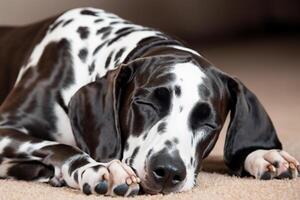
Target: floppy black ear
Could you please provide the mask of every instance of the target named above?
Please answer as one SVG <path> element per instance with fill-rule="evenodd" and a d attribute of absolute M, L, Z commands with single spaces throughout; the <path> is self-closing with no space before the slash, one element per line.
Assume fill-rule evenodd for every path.
<path fill-rule="evenodd" d="M 131 75 L 130 69 L 123 69 L 120 67 L 119 69 L 110 71 L 103 77 L 94 82 L 86 85 L 79 89 L 72 97 L 69 104 L 69 116 L 74 136 L 78 147 L 90 155 L 97 161 L 107 161 L 116 158 L 120 158 L 122 149 L 121 136 L 119 125 L 119 118 L 118 116 L 121 87 L 122 83 L 127 81 Z"/>
<path fill-rule="evenodd" d="M 281 149 L 282 147 L 277 135 L 274 127 L 268 115 L 262 105 L 254 94 L 238 80 L 223 74 L 223 78 L 226 85 L 225 86 L 229 99 L 229 108 L 231 112 L 230 117 L 230 121 L 226 137 L 224 151 L 225 162 L 230 169 L 237 175 L 242 175 L 244 162 L 248 154 L 257 149 Z"/>

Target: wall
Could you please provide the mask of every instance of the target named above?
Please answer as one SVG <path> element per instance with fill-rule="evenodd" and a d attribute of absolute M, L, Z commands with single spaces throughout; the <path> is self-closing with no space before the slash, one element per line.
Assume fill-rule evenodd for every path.
<path fill-rule="evenodd" d="M 210 37 L 216 37 L 229 35 L 241 31 L 250 30 L 256 27 L 264 25 L 265 20 L 274 19 L 285 22 L 300 23 L 300 15 L 297 8 L 300 8 L 300 1 L 296 0 L 243 0 L 245 1 L 236 0 L 150 0 L 79 0 L 0 0 L 0 25 L 9 24 L 20 25 L 33 22 L 56 14 L 68 9 L 83 6 L 91 6 L 106 9 L 134 22 L 152 27 L 158 28 L 163 31 L 167 32 L 185 39 L 196 39 Z"/>

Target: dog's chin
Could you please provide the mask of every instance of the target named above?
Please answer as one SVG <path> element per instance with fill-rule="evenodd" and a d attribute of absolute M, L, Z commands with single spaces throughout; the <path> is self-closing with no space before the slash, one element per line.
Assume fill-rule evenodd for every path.
<path fill-rule="evenodd" d="M 153 182 L 147 178 L 141 178 L 141 185 L 142 193 L 147 194 L 155 195 L 161 193 L 161 189 L 159 188 L 157 188 L 157 186 L 153 184 Z"/>
<path fill-rule="evenodd" d="M 144 194 L 156 195 L 157 194 L 162 194 L 167 195 L 165 194 L 180 192 L 179 188 L 168 190 L 162 188 L 158 188 L 152 181 L 147 179 L 146 177 L 145 179 L 141 179 L 141 193 Z"/>
<path fill-rule="evenodd" d="M 144 184 L 144 187 L 142 183 L 141 186 L 141 194 L 146 194 L 155 195 L 160 193 L 160 191 L 158 190 L 153 190 L 153 189 L 146 186 Z"/>

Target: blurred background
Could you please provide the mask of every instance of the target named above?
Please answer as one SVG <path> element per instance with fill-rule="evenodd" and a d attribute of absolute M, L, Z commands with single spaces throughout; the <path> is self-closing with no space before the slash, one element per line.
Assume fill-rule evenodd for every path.
<path fill-rule="evenodd" d="M 37 21 L 75 7 L 90 6 L 104 9 L 139 24 L 156 28 L 184 41 L 189 46 L 197 50 L 218 67 L 227 72 L 238 77 L 259 97 L 273 120 L 285 148 L 300 159 L 299 149 L 300 133 L 300 14 L 300 0 L 154 0 L 148 1 L 144 0 L 53 0 L 49 1 L 33 0 L 22 1 L 18 0 L 0 0 L 0 25 L 23 25 Z M 221 156 L 225 134 L 222 134 L 221 139 L 218 143 L 212 155 Z"/>
<path fill-rule="evenodd" d="M 282 33 L 294 30 L 300 30 L 300 0 L 200 0 L 150 0 L 152 1 L 130 0 L 126 1 L 120 0 L 83 0 L 79 1 L 73 0 L 53 0 L 49 1 L 31 0 L 22 1 L 16 0 L 0 0 L 0 24 L 6 24 L 21 25 L 30 23 L 62 12 L 69 9 L 78 7 L 87 6 L 98 7 L 117 14 L 136 23 L 157 28 L 176 36 L 186 41 L 215 41 L 223 39 L 227 37 L 243 36 L 250 36 L 254 34 L 266 32 L 278 32 Z"/>

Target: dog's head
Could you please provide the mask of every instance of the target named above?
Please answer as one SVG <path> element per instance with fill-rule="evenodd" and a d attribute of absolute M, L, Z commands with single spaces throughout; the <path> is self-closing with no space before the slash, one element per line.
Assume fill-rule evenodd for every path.
<path fill-rule="evenodd" d="M 247 120 L 246 109 L 261 109 L 252 98 L 253 94 L 238 81 L 212 67 L 203 58 L 186 55 L 162 55 L 142 58 L 135 60 L 107 73 L 105 77 L 79 90 L 70 103 L 70 117 L 78 146 L 98 160 L 103 161 L 115 158 L 120 158 L 134 169 L 140 178 L 143 189 L 148 193 L 165 193 L 188 190 L 194 186 L 203 159 L 209 154 L 216 142 L 229 110 L 231 110 L 231 120 L 229 131 L 234 132 L 238 128 L 244 129 L 250 127 L 255 121 Z M 257 126 L 264 122 L 258 122 Z"/>
<path fill-rule="evenodd" d="M 214 145 L 218 137 L 219 132 L 225 119 L 227 109 L 220 105 L 221 92 L 218 88 L 218 84 L 214 78 L 207 74 L 207 68 L 202 68 L 198 62 L 192 57 L 184 56 L 174 56 L 167 56 L 152 57 L 136 60 L 128 65 L 132 74 L 129 82 L 124 85 L 124 89 L 121 95 L 119 118 L 121 131 L 125 142 L 123 154 L 123 161 L 130 165 L 135 169 L 142 181 L 142 185 L 144 190 L 149 193 L 156 193 L 161 192 L 166 193 L 185 190 L 192 188 L 195 183 L 195 177 L 200 168 L 202 160 L 210 151 Z"/>

